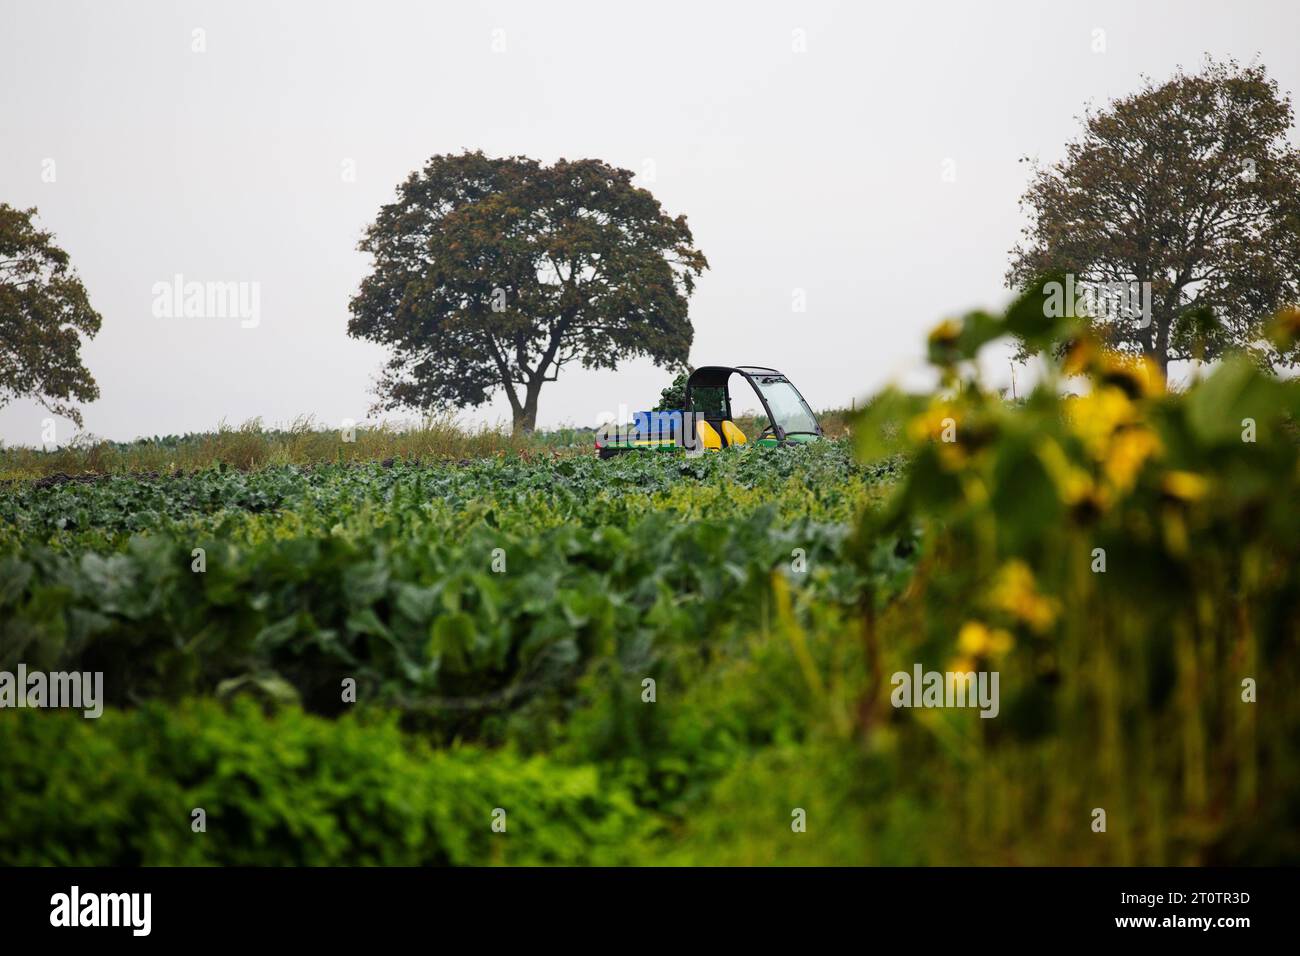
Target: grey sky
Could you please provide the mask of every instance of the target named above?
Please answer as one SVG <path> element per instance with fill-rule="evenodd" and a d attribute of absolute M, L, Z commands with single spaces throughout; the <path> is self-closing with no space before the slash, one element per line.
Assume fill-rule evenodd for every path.
<path fill-rule="evenodd" d="M 1058 158 L 1083 106 L 1133 91 L 1144 72 L 1163 79 L 1178 63 L 1194 69 L 1206 53 L 1264 62 L 1288 93 L 1300 89 L 1300 3 L 702 3 L 98 2 L 0 1 L 0 202 L 40 208 L 40 222 L 71 255 L 105 324 L 83 353 L 103 396 L 85 409 L 86 430 L 111 439 L 202 430 L 260 415 L 268 425 L 310 413 L 323 423 L 365 418 L 383 351 L 346 337 L 347 303 L 368 266 L 355 242 L 400 180 L 434 153 L 480 148 L 491 154 L 600 159 L 637 171 L 671 214 L 685 213 L 711 265 L 692 300 L 694 364 L 767 364 L 786 370 L 815 408 L 844 405 L 917 367 L 924 332 L 945 315 L 1006 300 L 1002 278 L 1022 220 L 1016 203 L 1028 177 L 1020 155 Z M 640 362 L 614 374 L 568 369 L 542 392 L 538 425 L 591 424 L 603 409 L 649 407 L 668 375 Z M 181 273 L 187 281 L 259 282 L 261 320 L 155 318 L 153 286 Z M 44 411 L 31 402 L 0 409 L 0 440 L 38 445 Z M 463 418 L 509 422 L 502 398 Z M 203 29 L 207 52 L 193 52 L 195 29 Z M 793 312 L 794 290 L 804 290 L 806 312 Z M 1105 52 L 1093 52 L 1097 29 L 1104 30 Z"/>

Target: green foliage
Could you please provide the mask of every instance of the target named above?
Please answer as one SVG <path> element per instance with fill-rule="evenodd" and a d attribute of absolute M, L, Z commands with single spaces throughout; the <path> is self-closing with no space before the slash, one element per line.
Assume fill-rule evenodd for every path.
<path fill-rule="evenodd" d="M 193 701 L 170 707 L 152 703 L 130 712 L 107 710 L 99 720 L 83 720 L 78 713 L 0 712 L 0 860 L 11 865 L 110 866 L 265 866 L 618 864 L 637 854 L 644 824 L 629 798 L 590 767 L 563 767 L 539 758 L 465 748 L 433 752 L 401 733 L 391 720 L 359 716 L 327 721 L 289 709 L 268 717 L 247 701 L 229 710 L 212 701 Z M 192 831 L 192 811 L 199 807 L 206 812 L 206 832 Z M 493 832 L 493 811 L 505 809 L 506 832 Z"/>
<path fill-rule="evenodd" d="M 658 411 L 666 411 L 685 410 L 686 406 L 685 391 L 690 372 L 684 369 L 676 375 L 671 383 L 662 390 L 660 398 L 653 410 Z"/>
<path fill-rule="evenodd" d="M 374 268 L 352 301 L 349 333 L 394 349 L 378 389 L 383 407 L 421 409 L 482 405 L 499 388 L 511 403 L 516 432 L 534 430 L 540 389 L 572 361 L 589 368 L 615 369 L 620 360 L 640 355 L 669 366 L 685 364 L 693 334 L 686 301 L 708 262 L 695 247 L 684 216 L 669 217 L 649 191 L 632 185 L 633 173 L 595 160 L 559 161 L 549 167 L 524 157 L 492 159 L 479 152 L 436 156 L 398 187 L 399 200 L 383 208 L 360 245 L 374 257 Z"/>
<path fill-rule="evenodd" d="M 67 255 L 53 243 L 53 234 L 41 231 L 35 224 L 36 209 L 20 210 L 0 202 L 0 407 L 17 398 L 35 399 L 53 412 L 81 423 L 81 414 L 75 403 L 92 401 L 98 397 L 98 387 L 80 359 L 81 336 L 93 337 L 100 328 L 101 316 L 90 306 L 88 296 Z"/>
<path fill-rule="evenodd" d="M 114 481 L 19 491 L 14 495 L 21 548 L 0 557 L 10 585 L 0 592 L 0 665 L 17 662 L 105 671 L 110 702 L 287 686 L 313 711 L 337 713 L 343 677 L 357 678 L 362 699 L 398 705 L 443 737 L 502 733 L 501 717 L 529 701 L 539 708 L 561 706 L 592 659 L 652 663 L 670 648 L 703 633 L 719 644 L 760 621 L 770 571 L 800 546 L 819 570 L 806 583 L 828 602 L 852 600 L 855 570 L 840 556 L 846 523 L 886 469 L 859 470 L 838 445 L 804 449 L 759 449 L 698 459 L 635 455 L 611 462 L 574 458 L 546 464 L 490 460 L 461 468 L 411 465 L 221 472 L 148 482 Z M 195 548 L 204 551 L 205 570 L 192 571 Z M 502 573 L 492 573 L 498 548 L 507 563 Z"/>
<path fill-rule="evenodd" d="M 177 527 L 177 533 L 239 537 L 247 516 L 258 518 L 251 533 L 282 538 L 284 531 L 328 532 L 340 525 L 396 521 L 404 517 L 465 523 L 483 519 L 500 527 L 513 521 L 521 531 L 575 520 L 592 527 L 649 509 L 698 514 L 705 502 L 713 515 L 728 516 L 736 509 L 771 503 L 785 514 L 835 521 L 850 518 L 866 483 L 888 478 L 897 461 L 858 467 L 842 444 L 826 443 L 810 449 L 775 449 L 688 459 L 672 455 L 633 455 L 602 462 L 591 454 L 566 458 L 518 457 L 440 462 L 400 460 L 312 466 L 269 466 L 249 473 L 221 467 L 167 476 L 116 476 L 84 481 L 0 483 L 0 540 L 48 544 L 58 548 L 118 548 L 133 533 Z"/>
<path fill-rule="evenodd" d="M 704 414 L 711 418 L 717 418 L 724 417 L 727 412 L 727 389 L 723 387 L 697 387 L 692 390 L 691 396 L 692 406 L 690 410 Z"/>
<path fill-rule="evenodd" d="M 745 866 L 807 866 L 928 865 L 937 863 L 935 823 L 914 791 L 899 789 L 889 760 L 834 741 L 820 740 L 798 744 L 781 743 L 742 754 L 711 788 L 708 801 L 688 818 L 676 842 L 664 848 L 663 862 L 670 865 Z M 792 830 L 796 810 L 804 812 L 805 832 Z"/>

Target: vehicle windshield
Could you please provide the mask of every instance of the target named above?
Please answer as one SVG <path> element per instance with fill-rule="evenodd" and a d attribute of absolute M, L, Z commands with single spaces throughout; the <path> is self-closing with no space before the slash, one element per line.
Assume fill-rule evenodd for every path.
<path fill-rule="evenodd" d="M 770 409 L 775 423 L 786 433 L 805 433 L 816 434 L 818 430 L 816 419 L 812 412 L 793 386 L 784 377 L 768 375 L 769 376 L 755 376 L 754 380 Z"/>

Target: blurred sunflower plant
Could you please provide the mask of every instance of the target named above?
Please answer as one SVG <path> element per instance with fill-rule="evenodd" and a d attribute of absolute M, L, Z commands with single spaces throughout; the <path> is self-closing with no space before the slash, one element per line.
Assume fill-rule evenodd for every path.
<path fill-rule="evenodd" d="M 1000 668 L 1009 739 L 983 728 L 979 733 L 1001 743 L 1058 734 L 1058 752 L 1097 772 L 1098 786 L 1129 787 L 1141 761 L 1168 792 L 1203 809 L 1220 787 L 1226 806 L 1257 797 L 1256 753 L 1265 744 L 1246 733 L 1233 690 L 1266 662 L 1299 680 L 1300 592 L 1300 382 L 1279 378 L 1246 354 L 1224 358 L 1181 391 L 1171 391 L 1153 361 L 1112 351 L 1081 319 L 1050 317 L 1045 307 L 1047 276 L 998 315 L 981 310 L 941 323 L 928 336 L 927 353 L 939 381 L 932 395 L 889 388 L 865 405 L 853 427 L 858 454 L 864 461 L 902 452 L 910 462 L 885 507 L 863 513 L 855 545 L 864 557 L 906 538 L 922 555 L 910 587 L 873 591 L 868 612 L 885 673 L 917 663 Z M 1015 401 L 983 383 L 980 351 L 1000 340 L 1017 340 L 1042 358 L 1043 372 L 1029 393 Z M 1288 348 L 1300 343 L 1300 313 L 1290 309 L 1275 320 L 1269 335 Z M 1138 756 L 1139 742 L 1166 738 L 1183 742 L 1163 762 Z M 1215 765 L 1213 729 L 1237 750 Z M 1210 781 L 1209 766 L 1229 767 L 1241 779 Z M 876 713 L 878 723 L 906 721 L 907 715 Z"/>

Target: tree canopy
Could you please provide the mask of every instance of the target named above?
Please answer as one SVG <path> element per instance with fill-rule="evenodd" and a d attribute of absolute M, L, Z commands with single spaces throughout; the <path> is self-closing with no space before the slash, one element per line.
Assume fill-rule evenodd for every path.
<path fill-rule="evenodd" d="M 436 156 L 399 186 L 397 201 L 384 206 L 359 245 L 375 262 L 351 303 L 349 334 L 390 347 L 393 353 L 377 385 L 380 407 L 425 410 L 441 406 L 477 407 L 502 388 L 509 401 L 516 431 L 535 428 L 540 389 L 569 364 L 614 370 L 621 360 L 642 355 L 672 369 L 686 364 L 693 335 L 687 301 L 708 261 L 695 247 L 684 216 L 669 217 L 651 193 L 632 184 L 632 173 L 597 160 L 559 161 L 548 167 L 526 157 L 495 159 L 478 152 Z"/>
<path fill-rule="evenodd" d="M 80 358 L 81 336 L 92 337 L 100 330 L 101 317 L 90 305 L 86 290 L 70 264 L 69 255 L 54 244 L 52 234 L 39 229 L 34 223 L 37 209 L 20 210 L 0 202 L 0 407 L 17 398 L 34 399 L 51 411 L 82 425 L 80 410 L 72 403 L 94 401 L 100 390 Z"/>
<path fill-rule="evenodd" d="M 1287 138 L 1294 118 L 1291 103 L 1261 66 L 1208 60 L 1198 74 L 1179 71 L 1167 82 L 1155 86 L 1149 78 L 1138 92 L 1083 115 L 1083 136 L 1067 145 L 1065 159 L 1045 168 L 1035 163 L 1033 181 L 1021 201 L 1032 219 L 1013 251 L 1008 283 L 1026 290 L 1041 276 L 1067 274 L 1082 286 L 1133 284 L 1135 294 L 1148 282 L 1149 308 L 1146 314 L 1115 309 L 1091 322 L 1112 348 L 1149 357 L 1166 373 L 1171 360 L 1213 359 L 1233 350 L 1250 351 L 1261 364 L 1295 364 L 1300 356 L 1294 348 L 1283 352 L 1264 338 L 1265 322 L 1273 313 L 1300 300 L 1300 155 Z"/>

